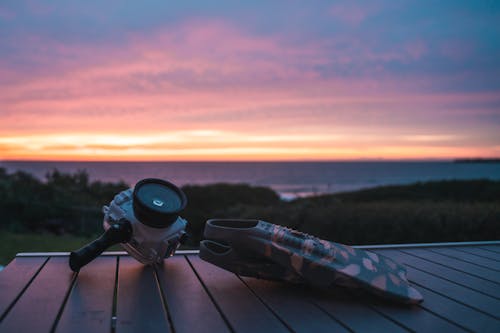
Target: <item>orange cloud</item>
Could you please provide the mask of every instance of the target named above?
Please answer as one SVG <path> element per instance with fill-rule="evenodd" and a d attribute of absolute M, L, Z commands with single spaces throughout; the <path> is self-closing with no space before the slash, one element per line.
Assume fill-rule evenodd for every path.
<path fill-rule="evenodd" d="M 328 52 L 335 42 L 312 42 L 301 47 L 294 46 L 282 38 L 254 36 L 221 21 L 190 21 L 180 26 L 154 33 L 149 36 L 129 36 L 128 43 L 120 46 L 66 45 L 51 41 L 45 46 L 49 53 L 36 55 L 42 63 L 49 63 L 53 52 L 59 60 L 47 69 L 32 72 L 14 71 L 0 64 L 0 74 L 5 74 L 0 92 L 0 159 L 52 159 L 119 160 L 142 159 L 160 160 L 275 159 L 430 158 L 491 155 L 498 153 L 495 142 L 478 139 L 471 143 L 469 138 L 480 136 L 481 129 L 442 126 L 441 120 L 463 115 L 457 105 L 471 104 L 463 113 L 467 117 L 472 107 L 476 113 L 491 112 L 483 103 L 500 103 L 500 95 L 494 92 L 458 94 L 450 93 L 423 93 L 414 88 L 416 83 L 387 76 L 360 76 L 324 75 L 315 68 L 333 66 L 336 62 L 347 63 L 353 60 L 341 51 L 332 58 Z M 410 43 L 407 50 L 377 54 L 370 52 L 352 57 L 395 59 L 402 57 L 418 58 L 427 51 L 422 45 Z"/>
<path fill-rule="evenodd" d="M 252 159 L 263 160 L 287 160 L 291 159 L 308 160 L 316 160 L 341 159 L 388 159 L 451 158 L 459 156 L 496 156 L 500 151 L 499 146 L 488 149 L 474 146 L 462 147 L 449 141 L 460 139 L 452 136 L 435 136 L 429 135 L 409 136 L 369 135 L 361 136 L 316 134 L 304 135 L 256 135 L 206 130 L 165 133 L 145 133 L 141 135 L 91 134 L 37 135 L 4 137 L 0 139 L 0 154 L 5 154 L 11 159 L 66 160 L 70 159 L 87 160 L 244 160 Z"/>

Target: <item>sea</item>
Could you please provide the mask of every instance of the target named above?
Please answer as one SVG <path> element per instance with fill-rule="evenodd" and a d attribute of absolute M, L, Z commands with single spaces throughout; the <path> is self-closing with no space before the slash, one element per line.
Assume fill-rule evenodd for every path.
<path fill-rule="evenodd" d="M 203 185 L 217 183 L 244 183 L 250 185 L 272 187 L 285 201 L 300 197 L 357 190 L 386 185 L 395 185 L 438 180 L 462 180 L 481 179 L 500 180 L 500 163 L 456 163 L 451 161 L 429 162 L 284 162 L 92 162 L 0 161 L 0 168 L 5 168 L 10 173 L 20 170 L 30 173 L 43 180 L 47 173 L 55 169 L 67 173 L 73 173 L 79 170 L 85 170 L 89 175 L 90 179 L 108 182 L 123 181 L 132 186 L 140 179 L 152 177 L 166 179 L 180 186 L 190 184 Z"/>

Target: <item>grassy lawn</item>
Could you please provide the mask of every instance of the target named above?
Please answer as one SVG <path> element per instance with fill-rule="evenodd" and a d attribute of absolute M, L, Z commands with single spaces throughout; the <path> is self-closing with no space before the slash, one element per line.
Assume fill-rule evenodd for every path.
<path fill-rule="evenodd" d="M 242 218 L 259 219 L 297 229 L 327 240 L 349 244 L 408 243 L 489 240 L 500 239 L 500 181 L 484 180 L 474 180 L 464 181 L 450 180 L 378 187 L 364 190 L 311 197 L 285 202 L 271 188 L 253 187 L 242 184 L 216 184 L 201 186 L 194 185 L 182 187 L 189 200 L 189 205 L 181 214 L 189 222 L 188 231 L 191 236 L 187 245 L 196 248 L 202 238 L 205 221 L 209 218 Z M 6 265 L 19 252 L 64 252 L 78 249 L 98 237 L 102 232 L 102 204 L 109 202 L 114 195 L 123 189 L 124 184 L 90 183 L 85 172 L 71 175 L 54 172 L 45 184 L 28 174 L 20 173 L 9 175 L 0 167 L 0 210 L 2 214 L 2 223 L 0 231 L 0 265 Z M 109 250 L 121 249 L 117 245 Z M 36 233 L 31 230 L 47 230 Z M 55 232 L 63 233 L 56 237 Z M 94 236 L 78 236 L 90 234 Z"/>
<path fill-rule="evenodd" d="M 23 233 L 23 234 L 0 231 L 0 265 L 7 265 L 15 256 L 18 252 L 38 252 L 55 251 L 60 252 L 71 251 L 79 248 L 85 244 L 95 239 L 98 236 L 86 237 L 82 237 L 70 235 L 64 235 L 58 236 L 50 234 L 27 234 Z"/>
<path fill-rule="evenodd" d="M 96 239 L 99 235 L 87 237 L 75 236 L 67 234 L 58 236 L 47 233 L 42 234 L 28 233 L 16 233 L 0 231 L 0 265 L 5 266 L 14 258 L 17 253 L 24 252 L 69 252 L 80 248 L 84 245 Z M 124 251 L 119 244 L 107 249 L 107 251 Z M 197 247 L 181 246 L 180 250 L 188 250 L 197 249 Z"/>

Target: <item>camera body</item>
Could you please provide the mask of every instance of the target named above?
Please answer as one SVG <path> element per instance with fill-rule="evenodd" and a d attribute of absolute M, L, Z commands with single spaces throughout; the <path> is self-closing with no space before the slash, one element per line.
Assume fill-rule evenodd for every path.
<path fill-rule="evenodd" d="M 114 224 L 123 219 L 129 221 L 132 227 L 132 238 L 126 243 L 119 243 L 129 254 L 142 263 L 147 264 L 153 264 L 161 261 L 166 257 L 173 255 L 175 251 L 180 245 L 186 237 L 185 229 L 187 225 L 187 221 L 179 216 L 173 223 L 166 227 L 162 228 L 149 226 L 137 219 L 134 213 L 133 202 L 133 189 L 128 189 L 117 194 L 108 206 L 103 207 L 104 218 L 103 226 L 106 231 Z"/>
<path fill-rule="evenodd" d="M 187 239 L 186 228 L 188 222 L 177 214 L 185 208 L 187 201 L 186 197 L 182 190 L 170 182 L 161 179 L 147 178 L 138 182 L 133 189 L 128 189 L 117 194 L 108 206 L 103 207 L 104 218 L 103 222 L 104 232 L 99 238 L 79 249 L 70 253 L 69 264 L 72 271 L 77 272 L 84 266 L 97 257 L 110 246 L 120 243 L 123 248 L 134 258 L 144 264 L 151 265 L 162 262 L 164 258 L 173 255 L 176 250 Z"/>

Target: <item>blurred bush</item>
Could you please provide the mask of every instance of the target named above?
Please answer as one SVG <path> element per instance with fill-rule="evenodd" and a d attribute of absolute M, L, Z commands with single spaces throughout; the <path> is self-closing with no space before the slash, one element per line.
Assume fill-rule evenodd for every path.
<path fill-rule="evenodd" d="M 388 186 L 352 192 L 298 199 L 290 202 L 282 201 L 273 190 L 263 187 L 253 187 L 243 184 L 217 184 L 202 186 L 183 186 L 188 199 L 188 207 L 181 215 L 189 221 L 190 245 L 196 246 L 202 236 L 205 221 L 210 218 L 245 218 L 260 219 L 298 229 L 328 240 L 350 244 L 398 243 L 485 240 L 500 239 L 500 181 L 475 180 L 471 181 L 448 181 L 428 182 L 402 186 Z M 46 175 L 46 181 L 41 181 L 24 172 L 9 174 L 0 167 L 0 202 L 1 230 L 18 232 L 45 232 L 83 236 L 102 232 L 102 218 L 101 207 L 111 201 L 114 195 L 128 187 L 125 183 L 90 182 L 87 172 L 81 170 L 74 174 L 64 174 L 55 170 Z"/>
<path fill-rule="evenodd" d="M 190 245 L 197 245 L 201 239 L 205 222 L 208 218 L 225 217 L 237 218 L 242 215 L 237 211 L 242 207 L 257 207 L 262 208 L 271 207 L 275 207 L 280 204 L 280 197 L 272 190 L 265 187 L 254 187 L 244 184 L 212 184 L 214 185 L 196 186 L 190 185 L 182 188 L 188 199 L 188 204 L 186 209 L 181 215 L 189 221 L 188 231 L 190 235 Z"/>
<path fill-rule="evenodd" d="M 88 235 L 103 231 L 101 224 L 102 218 L 101 207 L 112 199 L 115 194 L 129 187 L 124 183 L 105 183 L 98 181 L 90 182 L 88 175 L 85 171 L 79 171 L 74 174 L 65 174 L 55 170 L 46 174 L 46 181 L 41 181 L 29 174 L 21 171 L 10 174 L 0 167 L 0 203 L 1 229 L 17 232 L 37 232 L 46 231 L 57 234 L 68 233 L 79 235 Z"/>

